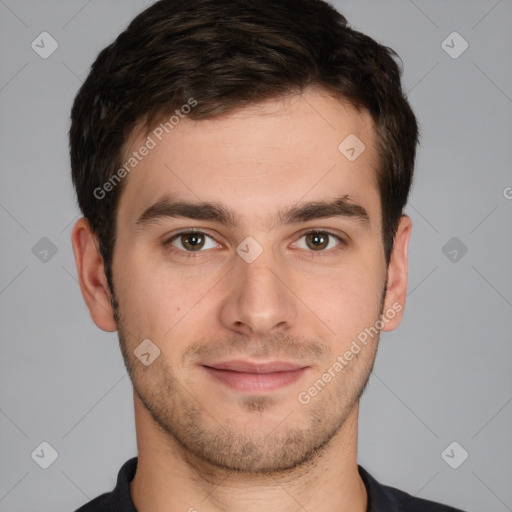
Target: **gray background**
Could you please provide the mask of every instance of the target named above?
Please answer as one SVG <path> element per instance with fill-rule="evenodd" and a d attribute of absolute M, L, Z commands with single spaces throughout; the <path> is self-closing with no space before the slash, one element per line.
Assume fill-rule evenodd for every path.
<path fill-rule="evenodd" d="M 413 192 L 406 211 L 414 221 L 411 249 L 409 292 L 405 318 L 398 330 L 382 336 L 375 369 L 361 404 L 359 462 L 382 482 L 421 497 L 440 501 L 471 511 L 512 511 L 512 334 L 512 273 L 510 269 L 512 188 L 512 0 L 422 0 L 349 1 L 335 3 L 353 26 L 396 50 L 403 60 L 405 88 L 421 124 L 422 133 Z M 0 135 L 1 157 L 0 216 L 1 233 L 0 304 L 2 339 L 0 365 L 0 511 L 70 511 L 94 497 L 113 488 L 121 464 L 136 453 L 131 386 L 119 351 L 116 333 L 103 333 L 92 323 L 78 287 L 70 239 L 72 226 L 79 214 L 71 184 L 67 146 L 71 102 L 95 57 L 149 1 L 0 0 Z M 60 46 L 48 59 L 42 59 L 30 46 L 42 31 L 48 31 Z M 454 60 L 440 45 L 455 30 L 470 44 L 468 50 Z M 58 459 L 44 470 L 30 456 L 46 440 L 58 453 Z M 460 462 L 463 448 L 470 457 L 455 470 L 444 461 Z M 459 444 L 448 459 L 440 454 L 455 440 Z M 461 39 L 448 40 L 452 53 L 461 49 Z M 58 252 L 43 255 L 48 243 L 49 238 Z M 455 245 L 442 249 L 453 236 Z"/>

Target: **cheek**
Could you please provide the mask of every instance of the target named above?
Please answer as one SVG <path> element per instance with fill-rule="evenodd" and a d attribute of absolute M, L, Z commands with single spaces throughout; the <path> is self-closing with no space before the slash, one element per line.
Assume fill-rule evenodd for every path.
<path fill-rule="evenodd" d="M 173 303 L 171 299 L 173 297 L 171 283 L 166 280 L 160 269 L 155 267 L 148 255 L 140 254 L 134 251 L 118 251 L 124 255 L 116 263 L 114 274 L 115 278 L 115 288 L 123 320 L 128 328 L 132 337 L 152 338 L 157 339 L 158 331 L 157 327 L 165 320 L 166 324 L 172 325 L 174 317 L 180 312 L 175 308 L 181 305 Z M 180 294 L 174 294 L 174 298 L 178 298 Z"/>
<path fill-rule="evenodd" d="M 377 257 L 366 258 L 360 253 L 348 262 L 338 268 L 332 268 L 330 272 L 322 277 L 312 278 L 305 278 L 297 283 L 298 288 L 305 290 L 309 289 L 311 293 L 306 295 L 310 298 L 305 301 L 314 313 L 329 326 L 336 336 L 344 339 L 356 335 L 367 327 L 374 325 L 381 311 L 381 303 L 385 279 L 385 266 L 380 264 Z"/>
<path fill-rule="evenodd" d="M 126 259 L 119 296 L 122 301 L 122 311 L 132 332 L 136 332 L 139 336 L 151 338 L 158 340 L 162 343 L 168 339 L 182 338 L 181 334 L 177 336 L 183 329 L 199 323 L 197 317 L 204 313 L 204 305 L 214 297 L 215 290 L 208 292 L 214 285 L 216 281 L 213 275 L 203 272 L 194 272 L 163 261 L 146 255 L 141 255 L 131 260 Z"/>

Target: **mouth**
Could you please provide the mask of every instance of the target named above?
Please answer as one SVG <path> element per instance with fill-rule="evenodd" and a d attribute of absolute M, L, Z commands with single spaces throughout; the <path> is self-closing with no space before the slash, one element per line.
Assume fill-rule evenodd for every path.
<path fill-rule="evenodd" d="M 244 392 L 258 392 L 273 391 L 291 384 L 295 382 L 304 375 L 308 367 L 295 363 L 280 361 L 275 361 L 263 363 L 255 363 L 247 361 L 236 360 L 206 365 L 202 365 L 211 377 L 233 389 Z"/>

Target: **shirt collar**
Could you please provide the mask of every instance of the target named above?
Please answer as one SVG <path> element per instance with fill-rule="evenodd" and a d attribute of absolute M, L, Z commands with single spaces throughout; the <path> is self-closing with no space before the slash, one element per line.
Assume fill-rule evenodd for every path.
<path fill-rule="evenodd" d="M 136 472 L 138 457 L 134 457 L 124 463 L 119 472 L 116 486 L 112 494 L 111 504 L 113 512 L 137 512 L 130 494 L 130 483 L 133 479 Z M 362 466 L 358 465 L 358 470 L 367 490 L 368 502 L 367 512 L 393 512 L 399 510 L 399 505 L 392 493 L 387 492 L 385 487 L 375 480 Z"/>

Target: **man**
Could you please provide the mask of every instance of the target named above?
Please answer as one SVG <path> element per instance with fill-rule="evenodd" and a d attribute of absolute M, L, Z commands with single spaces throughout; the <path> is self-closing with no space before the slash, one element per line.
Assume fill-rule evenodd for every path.
<path fill-rule="evenodd" d="M 403 214 L 411 183 L 418 135 L 417 121 L 402 91 L 399 70 L 392 51 L 348 27 L 345 17 L 320 0 L 161 0 L 139 15 L 114 43 L 100 53 L 73 106 L 70 140 L 73 181 L 84 217 L 73 226 L 72 241 L 81 289 L 94 323 L 105 331 L 118 331 L 122 354 L 133 384 L 138 454 L 121 468 L 116 489 L 83 506 L 79 511 L 278 511 L 321 510 L 329 512 L 399 511 L 443 511 L 456 510 L 380 484 L 357 462 L 358 405 L 374 365 L 380 331 L 392 331 L 400 322 L 405 304 L 411 220 Z"/>

